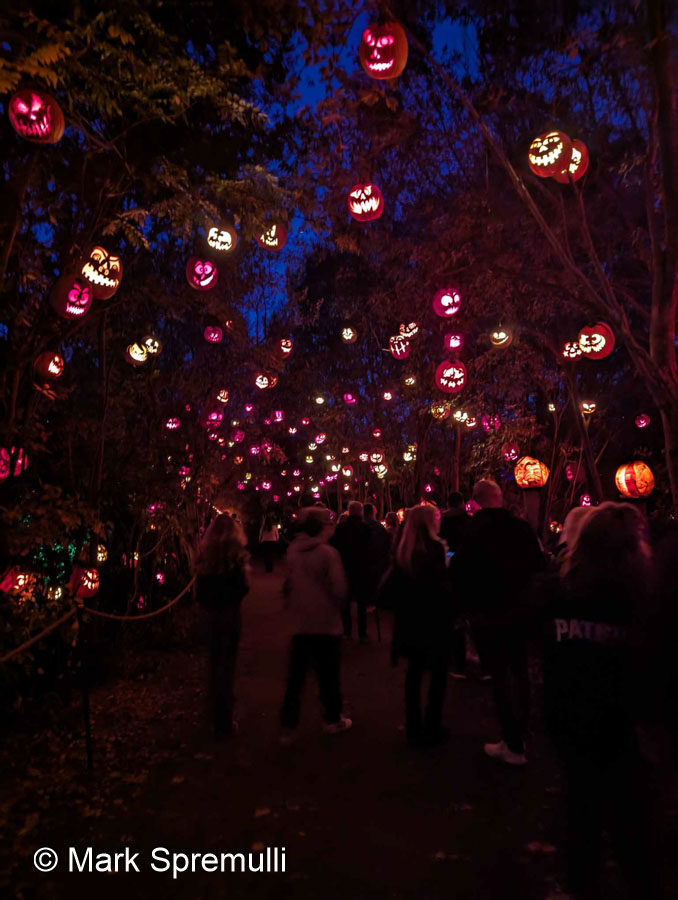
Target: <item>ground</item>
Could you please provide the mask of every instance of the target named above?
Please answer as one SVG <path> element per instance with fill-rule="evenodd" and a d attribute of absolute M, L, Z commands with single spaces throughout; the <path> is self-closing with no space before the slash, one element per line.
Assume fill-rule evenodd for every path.
<path fill-rule="evenodd" d="M 279 575 L 257 574 L 244 608 L 244 625 L 238 671 L 239 736 L 215 744 L 205 718 L 205 651 L 199 644 L 145 655 L 143 667 L 105 682 L 91 693 L 96 766 L 91 776 L 85 771 L 81 736 L 56 725 L 12 736 L 5 746 L 1 820 L 5 834 L 0 849 L 7 871 L 0 888 L 5 896 L 55 900 L 85 897 L 147 898 L 159 890 L 164 898 L 403 898 L 521 898 L 545 898 L 552 892 L 559 864 L 560 779 L 555 761 L 537 726 L 529 744 L 529 766 L 516 771 L 483 755 L 482 742 L 497 737 L 490 688 L 476 679 L 450 680 L 445 717 L 452 733 L 448 746 L 428 750 L 407 748 L 402 732 L 404 671 L 389 666 L 388 622 L 382 621 L 384 641 L 377 643 L 374 616 L 370 616 L 371 645 L 344 643 L 343 689 L 346 709 L 355 721 L 351 733 L 324 736 L 314 683 L 307 684 L 300 735 L 292 747 L 279 747 L 277 717 L 284 684 L 287 648 L 282 623 Z M 286 848 L 285 874 L 186 873 L 176 878 L 150 870 L 152 847 L 165 847 L 171 852 L 239 852 L 262 846 Z M 141 873 L 87 875 L 65 871 L 68 846 L 113 854 L 130 847 Z M 54 847 L 62 863 L 50 874 L 37 874 L 31 860 L 39 847 Z M 77 724 L 76 697 L 72 707 L 61 711 L 59 718 Z M 610 896 L 619 896 L 617 873 L 609 868 Z M 665 819 L 675 840 L 676 811 Z"/>

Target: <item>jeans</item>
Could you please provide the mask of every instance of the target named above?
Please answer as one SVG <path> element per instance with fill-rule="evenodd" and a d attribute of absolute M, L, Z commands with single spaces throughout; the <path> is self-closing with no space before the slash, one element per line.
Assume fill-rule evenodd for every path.
<path fill-rule="evenodd" d="M 529 678 L 526 639 L 522 628 L 514 626 L 505 626 L 500 628 L 476 627 L 476 633 L 483 648 L 484 661 L 493 680 L 494 699 L 503 741 L 513 753 L 523 753 L 530 710 L 530 683 Z"/>
<path fill-rule="evenodd" d="M 281 713 L 281 725 L 285 728 L 296 728 L 299 722 L 301 698 L 308 670 L 312 667 L 318 680 L 319 698 L 323 707 L 325 722 L 329 724 L 338 722 L 341 716 L 342 702 L 340 681 L 341 638 L 332 635 L 320 634 L 297 634 L 292 637 L 287 686 Z"/>
<path fill-rule="evenodd" d="M 233 731 L 233 716 L 235 703 L 234 684 L 237 653 L 241 630 L 241 621 L 240 608 L 211 611 L 208 615 L 209 639 L 209 682 L 213 721 L 216 734 L 227 734 Z"/>
<path fill-rule="evenodd" d="M 444 657 L 432 659 L 422 652 L 409 654 L 409 662 L 405 682 L 406 730 L 408 738 L 416 738 L 424 731 L 433 735 L 442 728 L 442 713 L 447 680 L 448 659 Z M 428 697 L 426 708 L 422 717 L 421 698 L 422 683 L 425 671 L 430 673 Z"/>
<path fill-rule="evenodd" d="M 361 639 L 367 636 L 367 601 L 362 597 L 349 596 L 342 610 L 342 618 L 345 636 L 350 637 L 352 633 L 352 619 L 351 604 L 355 600 L 357 609 L 357 619 L 358 637 Z"/>

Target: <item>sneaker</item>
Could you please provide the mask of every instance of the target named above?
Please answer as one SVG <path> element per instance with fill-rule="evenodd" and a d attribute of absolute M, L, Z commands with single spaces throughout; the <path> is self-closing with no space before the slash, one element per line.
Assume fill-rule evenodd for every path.
<path fill-rule="evenodd" d="M 352 726 L 352 720 L 342 716 L 337 722 L 331 723 L 326 723 L 323 727 L 324 732 L 327 734 L 337 734 L 349 730 Z"/>
<path fill-rule="evenodd" d="M 496 759 L 500 759 L 507 764 L 514 766 L 522 766 L 527 763 L 527 759 L 524 753 L 516 753 L 510 750 L 503 740 L 497 743 L 489 743 L 484 745 L 484 752 L 489 756 Z"/>
<path fill-rule="evenodd" d="M 466 680 L 467 679 L 467 675 L 461 672 L 456 672 L 452 671 L 451 673 L 450 671 L 450 676 L 454 679 Z"/>
<path fill-rule="evenodd" d="M 279 742 L 281 746 L 289 746 L 293 743 L 296 733 L 294 729 L 282 729 L 279 738 Z"/>

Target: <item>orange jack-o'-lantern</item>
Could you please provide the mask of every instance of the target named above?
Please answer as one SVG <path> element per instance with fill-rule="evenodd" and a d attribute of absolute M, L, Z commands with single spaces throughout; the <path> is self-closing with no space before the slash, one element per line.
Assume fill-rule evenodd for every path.
<path fill-rule="evenodd" d="M 490 340 L 493 347 L 507 347 L 512 343 L 513 337 L 511 332 L 507 329 L 500 326 L 490 334 Z"/>
<path fill-rule="evenodd" d="M 591 359 L 602 359 L 610 355 L 614 349 L 615 343 L 614 335 L 611 328 L 605 323 L 599 322 L 591 326 L 588 326 L 582 329 L 579 335 L 578 342 L 583 355 Z"/>
<path fill-rule="evenodd" d="M 93 298 L 92 288 L 83 279 L 71 274 L 61 275 L 54 286 L 50 295 L 50 303 L 58 315 L 66 319 L 77 319 L 82 318 L 89 312 Z"/>
<path fill-rule="evenodd" d="M 524 488 L 542 488 L 546 483 L 549 476 L 549 469 L 545 464 L 534 458 L 528 456 L 524 456 L 518 460 L 514 469 L 514 477 L 519 487 Z"/>
<path fill-rule="evenodd" d="M 399 327 L 399 332 L 406 340 L 411 340 L 419 334 L 420 327 L 417 322 L 411 322 L 409 323 L 401 323 Z"/>
<path fill-rule="evenodd" d="M 341 333 L 341 337 L 344 344 L 350 344 L 354 343 L 357 339 L 357 333 L 356 329 L 351 326 L 343 326 Z"/>
<path fill-rule="evenodd" d="M 186 269 L 186 276 L 188 284 L 195 290 L 204 291 L 210 290 L 216 285 L 218 278 L 218 270 L 216 264 L 211 260 L 206 258 L 190 257 L 187 262 Z"/>
<path fill-rule="evenodd" d="M 389 349 L 393 357 L 397 359 L 406 359 L 410 354 L 410 342 L 401 335 L 395 335 L 390 337 L 389 342 Z"/>
<path fill-rule="evenodd" d="M 9 113 L 10 123 L 18 135 L 26 140 L 37 143 L 50 144 L 57 143 L 63 135 L 65 123 L 63 113 L 58 103 L 51 95 L 32 89 L 20 90 L 9 100 Z"/>
<path fill-rule="evenodd" d="M 265 249 L 276 252 L 280 251 L 285 246 L 287 239 L 287 229 L 285 225 L 281 223 L 274 223 L 257 238 L 258 243 Z"/>
<path fill-rule="evenodd" d="M 99 588 L 99 574 L 97 569 L 93 567 L 74 566 L 70 581 L 70 590 L 73 595 L 80 598 L 89 598 L 95 596 Z"/>
<path fill-rule="evenodd" d="M 147 362 L 148 358 L 148 352 L 145 346 L 137 342 L 135 342 L 127 346 L 126 351 L 126 361 L 134 366 L 140 366 Z"/>
<path fill-rule="evenodd" d="M 615 483 L 621 495 L 626 498 L 645 498 L 651 494 L 655 485 L 655 477 L 647 464 L 641 461 L 635 461 L 619 467 L 616 472 Z"/>
<path fill-rule="evenodd" d="M 207 234 L 207 245 L 213 250 L 217 252 L 228 252 L 234 249 L 237 243 L 237 233 L 234 227 L 230 225 L 222 225 L 220 226 L 214 226 L 210 228 Z"/>
<path fill-rule="evenodd" d="M 147 351 L 150 356 L 155 356 L 160 354 L 162 350 L 162 344 L 160 340 L 152 336 L 147 336 L 143 338 L 143 343 Z"/>
<path fill-rule="evenodd" d="M 406 35 L 402 26 L 396 22 L 388 22 L 383 24 L 371 24 L 363 33 L 359 48 L 359 57 L 361 65 L 366 73 L 372 78 L 378 80 L 387 80 L 399 76 L 406 66 L 408 54 L 408 44 Z"/>
<path fill-rule="evenodd" d="M 582 350 L 578 342 L 574 341 L 569 341 L 564 344 L 562 352 L 562 355 L 565 360 L 576 361 L 583 356 Z"/>
<path fill-rule="evenodd" d="M 589 154 L 586 146 L 581 140 L 573 140 L 569 163 L 565 169 L 553 175 L 554 180 L 562 183 L 566 183 L 571 179 L 576 182 L 587 172 L 589 163 Z"/>
<path fill-rule="evenodd" d="M 209 325 L 204 329 L 204 337 L 207 342 L 214 343 L 218 343 L 222 341 L 223 337 L 223 332 L 221 328 L 217 326 Z"/>
<path fill-rule="evenodd" d="M 111 298 L 119 288 L 122 277 L 122 265 L 120 257 L 111 253 L 99 244 L 89 248 L 82 260 L 80 273 L 82 278 L 90 285 L 94 298 L 100 300 L 106 300 Z"/>
<path fill-rule="evenodd" d="M 539 177 L 546 178 L 562 171 L 567 165 L 571 157 L 572 144 L 568 136 L 558 131 L 550 131 L 536 137 L 531 143 L 528 153 L 528 163 L 532 172 Z"/>
<path fill-rule="evenodd" d="M 177 417 L 169 417 L 165 422 L 165 428 L 171 431 L 180 429 L 181 424 L 181 420 Z"/>
<path fill-rule="evenodd" d="M 446 318 L 452 317 L 459 311 L 461 304 L 461 295 L 456 289 L 450 288 L 445 288 L 438 291 L 433 298 L 433 308 L 436 315 Z"/>
<path fill-rule="evenodd" d="M 430 408 L 430 412 L 434 419 L 441 421 L 445 420 L 450 416 L 451 410 L 449 403 L 434 403 Z"/>
<path fill-rule="evenodd" d="M 504 459 L 508 462 L 512 462 L 517 460 L 519 456 L 520 450 L 519 446 L 514 443 L 505 443 L 502 447 L 502 452 Z"/>
<path fill-rule="evenodd" d="M 58 354 L 50 351 L 46 351 L 39 355 L 34 362 L 34 368 L 37 375 L 48 380 L 59 378 L 63 373 L 65 366 L 65 360 Z"/>
<path fill-rule="evenodd" d="M 292 352 L 293 348 L 293 343 L 292 339 L 286 338 L 282 338 L 278 343 L 278 352 L 282 359 L 289 357 Z"/>
<path fill-rule="evenodd" d="M 357 222 L 365 222 L 378 219 L 382 215 L 384 208 L 384 202 L 382 193 L 378 186 L 374 184 L 357 184 L 350 191 L 348 197 L 348 208 L 351 215 Z"/>
<path fill-rule="evenodd" d="M 255 386 L 261 390 L 273 388 L 277 383 L 278 379 L 275 374 L 259 373 L 255 378 Z"/>
<path fill-rule="evenodd" d="M 229 390 L 225 389 L 220 389 L 217 393 L 216 397 L 217 401 L 223 404 L 228 403 L 230 395 Z"/>
<path fill-rule="evenodd" d="M 580 404 L 580 410 L 583 416 L 589 416 L 593 414 L 596 410 L 597 406 L 596 402 L 592 401 L 582 401 Z"/>
<path fill-rule="evenodd" d="M 466 384 L 466 370 L 464 364 L 459 361 L 444 361 L 437 367 L 435 375 L 436 383 L 440 389 L 447 393 L 455 393 L 461 390 Z"/>

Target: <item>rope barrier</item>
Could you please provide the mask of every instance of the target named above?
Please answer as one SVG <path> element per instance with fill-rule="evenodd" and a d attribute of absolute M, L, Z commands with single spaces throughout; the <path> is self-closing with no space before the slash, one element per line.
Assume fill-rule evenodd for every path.
<path fill-rule="evenodd" d="M 37 642 L 43 637 L 58 627 L 76 614 L 77 609 L 71 609 L 70 611 L 50 625 L 37 635 L 27 641 L 23 644 L 6 654 L 0 658 L 0 664 L 7 662 L 21 653 Z"/>

